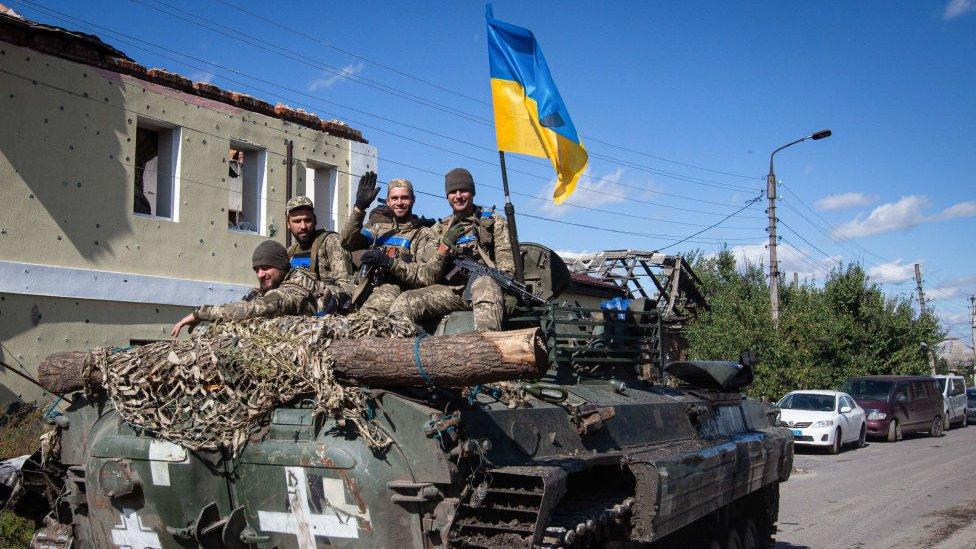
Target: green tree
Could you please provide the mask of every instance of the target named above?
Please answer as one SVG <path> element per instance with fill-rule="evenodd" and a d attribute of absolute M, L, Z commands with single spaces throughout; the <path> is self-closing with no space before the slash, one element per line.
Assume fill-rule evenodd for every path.
<path fill-rule="evenodd" d="M 932 348 L 945 335 L 937 319 L 929 314 L 917 315 L 907 297 L 886 297 L 881 287 L 872 282 L 859 265 L 848 265 L 829 273 L 822 286 L 808 280 L 796 286 L 780 283 L 780 323 L 778 331 L 772 323 L 767 279 L 762 265 L 747 264 L 740 269 L 729 249 L 715 256 L 695 258 L 695 269 L 705 286 L 711 308 L 690 325 L 686 334 L 689 345 L 688 357 L 702 359 L 728 359 L 748 348 L 754 349 L 759 357 L 755 370 L 756 380 L 748 390 L 751 395 L 777 398 L 788 391 L 801 388 L 818 389 L 837 387 L 847 377 L 866 374 L 920 374 L 929 372 L 928 359 L 922 343 Z"/>

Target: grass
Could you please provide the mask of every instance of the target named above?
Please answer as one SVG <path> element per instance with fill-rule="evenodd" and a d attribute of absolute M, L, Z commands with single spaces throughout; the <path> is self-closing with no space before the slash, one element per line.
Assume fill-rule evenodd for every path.
<path fill-rule="evenodd" d="M 48 427 L 41 419 L 42 411 L 36 407 L 15 403 L 10 406 L 0 418 L 0 461 L 35 451 L 39 446 L 39 437 Z M 27 548 L 36 528 L 33 521 L 19 517 L 9 510 L 0 511 L 0 549 Z"/>

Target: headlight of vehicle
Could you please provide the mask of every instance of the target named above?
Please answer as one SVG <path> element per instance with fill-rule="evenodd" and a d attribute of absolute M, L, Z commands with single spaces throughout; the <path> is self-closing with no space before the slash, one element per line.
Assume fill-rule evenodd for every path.
<path fill-rule="evenodd" d="M 886 413 L 876 410 L 872 410 L 868 413 L 867 418 L 869 420 L 882 420 L 886 418 Z"/>
<path fill-rule="evenodd" d="M 823 420 L 817 422 L 812 425 L 813 428 L 819 428 L 830 427 L 834 424 L 833 420 Z"/>

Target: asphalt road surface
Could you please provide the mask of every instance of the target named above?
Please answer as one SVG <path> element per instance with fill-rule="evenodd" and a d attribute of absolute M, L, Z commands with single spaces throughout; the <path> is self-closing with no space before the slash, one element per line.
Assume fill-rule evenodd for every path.
<path fill-rule="evenodd" d="M 870 441 L 865 448 L 845 450 L 835 457 L 822 451 L 801 449 L 796 453 L 794 473 L 789 481 L 781 485 L 781 502 L 776 549 L 826 548 L 910 548 L 967 549 L 976 548 L 976 426 L 955 428 L 936 439 L 923 435 L 908 436 L 895 444 Z"/>

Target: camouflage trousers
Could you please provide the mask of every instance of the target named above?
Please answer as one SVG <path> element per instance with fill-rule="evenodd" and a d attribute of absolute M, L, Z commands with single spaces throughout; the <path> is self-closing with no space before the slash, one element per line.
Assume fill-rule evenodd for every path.
<path fill-rule="evenodd" d="M 473 310 L 474 324 L 477 331 L 500 331 L 504 310 L 504 295 L 499 285 L 491 278 L 482 276 L 476 279 L 471 286 L 471 302 L 466 301 L 461 295 L 463 288 L 437 284 L 423 288 L 405 291 L 395 300 L 390 308 L 389 314 L 406 318 L 418 323 L 455 311 Z"/>
<path fill-rule="evenodd" d="M 385 283 L 372 288 L 369 295 L 360 308 L 362 310 L 384 315 L 388 314 L 393 303 L 402 292 L 402 290 L 397 284 Z"/>

